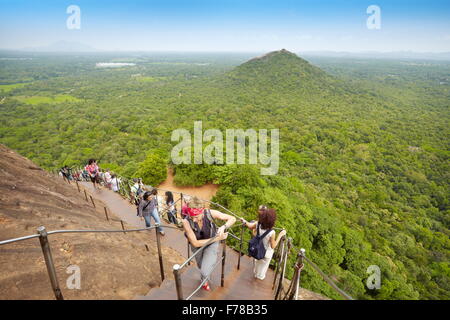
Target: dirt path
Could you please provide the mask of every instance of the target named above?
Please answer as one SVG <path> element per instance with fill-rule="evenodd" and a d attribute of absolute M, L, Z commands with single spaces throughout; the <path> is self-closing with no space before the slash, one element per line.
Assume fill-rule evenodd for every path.
<path fill-rule="evenodd" d="M 174 184 L 174 176 L 172 170 L 168 168 L 168 176 L 166 180 L 158 186 L 158 188 L 187 194 L 198 197 L 202 199 L 209 200 L 215 195 L 219 188 L 219 185 L 213 184 L 208 184 L 198 187 L 179 187 Z"/>
<path fill-rule="evenodd" d="M 139 228 L 145 228 L 145 223 L 141 218 L 137 217 L 136 207 L 123 198 L 117 193 L 103 188 L 100 190 L 94 190 L 92 184 L 89 182 L 81 182 L 81 185 L 87 189 L 98 199 L 108 204 L 110 211 L 132 227 Z M 182 232 L 174 229 L 165 228 L 166 236 L 162 237 L 162 245 L 171 248 L 179 253 L 182 257 L 187 257 L 187 243 Z M 168 225 L 163 219 L 162 221 L 162 225 Z M 152 237 L 154 237 L 153 233 Z"/>

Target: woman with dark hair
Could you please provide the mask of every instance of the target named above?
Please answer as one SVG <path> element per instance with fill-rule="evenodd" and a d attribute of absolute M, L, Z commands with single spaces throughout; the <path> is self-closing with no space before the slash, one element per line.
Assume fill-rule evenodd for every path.
<path fill-rule="evenodd" d="M 169 222 L 174 224 L 178 224 L 176 213 L 177 215 L 177 212 L 175 206 L 175 204 L 172 192 L 168 191 L 166 191 L 165 194 L 165 209 L 167 212 Z"/>
<path fill-rule="evenodd" d="M 265 258 L 259 260 L 255 259 L 254 262 L 254 277 L 261 280 L 264 280 L 271 260 L 273 255 L 274 251 L 282 237 L 286 234 L 286 230 L 282 230 L 276 239 L 275 230 L 272 230 L 275 224 L 276 218 L 276 209 L 270 209 L 265 206 L 260 206 L 258 211 L 259 213 L 257 222 L 248 222 L 243 219 L 240 220 L 253 232 L 253 236 L 266 234 L 262 239 L 263 244 L 266 250 Z"/>
<path fill-rule="evenodd" d="M 151 226 L 151 217 L 154 219 L 156 224 L 159 224 L 158 231 L 161 235 L 165 234 L 161 226 L 161 222 L 158 211 L 157 206 L 157 190 L 153 189 L 152 191 L 147 191 L 144 193 L 142 201 L 140 201 L 138 208 L 138 216 L 145 220 L 145 223 L 147 228 Z"/>

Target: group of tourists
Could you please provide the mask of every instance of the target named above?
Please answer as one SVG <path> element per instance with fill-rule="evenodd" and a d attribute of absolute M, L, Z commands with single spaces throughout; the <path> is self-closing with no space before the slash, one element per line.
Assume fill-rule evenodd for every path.
<path fill-rule="evenodd" d="M 97 160 L 93 159 L 89 159 L 85 167 L 79 170 L 74 170 L 66 165 L 59 170 L 59 175 L 69 181 L 92 181 L 94 188 L 100 189 L 102 186 L 119 193 L 121 180 L 117 175 L 113 173 L 108 169 L 104 170 L 99 168 Z"/>
<path fill-rule="evenodd" d="M 164 197 L 158 197 L 158 191 L 155 187 L 146 192 L 141 179 L 133 179 L 130 197 L 137 208 L 137 214 L 145 223 L 146 227 L 150 227 L 152 218 L 158 226 L 157 230 L 164 236 L 164 228 L 161 224 L 160 214 L 167 213 L 168 222 L 183 228 L 185 236 L 189 241 L 189 245 L 193 254 L 207 243 L 207 246 L 195 257 L 197 265 L 200 270 L 202 283 L 208 277 L 217 261 L 220 241 L 225 240 L 228 236 L 227 230 L 235 224 L 236 220 L 234 216 L 215 210 L 207 208 L 202 200 L 196 197 L 184 196 L 179 217 L 175 204 L 173 193 L 169 191 L 164 192 Z M 275 249 L 286 231 L 282 230 L 277 237 L 274 227 L 276 219 L 276 210 L 261 205 L 258 210 L 258 220 L 249 222 L 241 219 L 245 226 L 252 231 L 253 237 L 249 244 L 249 255 L 254 258 L 254 278 L 260 280 L 264 280 Z M 207 291 L 211 290 L 208 282 L 206 280 L 202 288 Z M 223 221 L 224 223 L 221 227 L 217 227 L 215 221 Z"/>
<path fill-rule="evenodd" d="M 197 265 L 201 273 L 202 281 L 210 274 L 217 260 L 218 248 L 218 242 L 227 238 L 228 234 L 227 230 L 236 222 L 236 218 L 232 216 L 216 210 L 205 208 L 202 201 L 195 197 L 190 200 L 188 197 L 186 205 L 181 209 L 184 213 L 183 226 L 185 234 L 189 241 L 191 248 L 194 253 L 206 244 L 208 244 L 201 253 L 196 256 Z M 276 211 L 265 206 L 260 206 L 258 212 L 258 221 L 248 222 L 241 218 L 241 222 L 254 233 L 249 245 L 249 255 L 254 258 L 254 277 L 260 280 L 264 280 L 275 249 L 282 237 L 287 233 L 283 229 L 277 236 L 273 229 L 276 219 Z M 217 228 L 213 220 L 220 220 L 225 222 L 221 227 Z M 203 289 L 209 291 L 210 287 L 207 280 L 203 286 Z"/>
<path fill-rule="evenodd" d="M 130 189 L 130 201 L 136 205 L 137 215 L 143 220 L 145 220 L 146 227 L 151 227 L 151 218 L 158 224 L 161 225 L 160 212 L 161 208 L 163 212 L 167 212 L 168 222 L 176 225 L 181 226 L 181 221 L 178 220 L 173 194 L 169 191 L 165 192 L 165 198 L 162 202 L 158 195 L 158 191 L 155 187 L 150 190 L 145 190 L 146 188 L 141 179 L 133 178 L 133 184 Z M 165 234 L 161 226 L 160 225 L 157 229 L 161 236 Z"/>
<path fill-rule="evenodd" d="M 115 174 L 111 173 L 109 169 L 104 170 L 100 169 L 95 159 L 89 159 L 88 163 L 85 167 L 83 171 L 84 175 L 89 177 L 90 181 L 94 184 L 94 188 L 100 188 L 101 185 L 115 192 L 119 192 L 120 188 L 121 179 Z"/>
<path fill-rule="evenodd" d="M 176 208 L 173 193 L 169 191 L 164 192 L 164 197 L 158 197 L 158 189 L 144 185 L 141 179 L 135 178 L 130 189 L 130 200 L 136 207 L 137 216 L 144 221 L 147 228 L 151 227 L 153 219 L 159 233 L 164 236 L 164 227 L 161 222 L 160 214 L 166 213 L 168 222 L 175 225 L 184 230 L 184 234 L 188 241 L 193 254 L 202 249 L 195 257 L 199 269 L 201 274 L 202 288 L 207 291 L 212 290 L 207 279 L 217 261 L 220 241 L 227 239 L 228 235 L 227 230 L 235 224 L 236 220 L 234 216 L 205 207 L 204 201 L 194 197 L 186 196 L 182 197 L 181 209 L 179 215 Z M 258 210 L 258 220 L 249 222 L 241 218 L 241 222 L 252 232 L 252 238 L 249 243 L 248 252 L 250 256 L 254 258 L 254 279 L 264 280 L 275 249 L 286 231 L 282 230 L 277 237 L 274 227 L 276 219 L 276 210 L 261 205 Z M 68 180 L 79 179 L 93 182 L 94 188 L 98 188 L 102 185 L 118 193 L 120 186 L 120 178 L 108 170 L 104 171 L 100 169 L 95 159 L 90 159 L 82 171 L 72 173 L 71 169 L 66 166 L 60 169 L 60 174 Z M 217 227 L 215 221 L 222 221 L 223 225 Z"/>

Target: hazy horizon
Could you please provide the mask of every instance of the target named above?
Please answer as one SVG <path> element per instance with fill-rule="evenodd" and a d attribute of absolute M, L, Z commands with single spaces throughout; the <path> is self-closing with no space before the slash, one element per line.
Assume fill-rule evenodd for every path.
<path fill-rule="evenodd" d="M 57 41 L 46 45 L 35 47 L 9 48 L 0 47 L 0 51 L 11 51 L 35 53 L 98 53 L 144 53 L 232 53 L 255 54 L 280 50 L 285 49 L 291 52 L 298 53 L 314 53 L 357 54 L 393 54 L 402 53 L 425 54 L 446 54 L 450 53 L 450 49 L 447 51 L 437 51 L 439 52 L 427 51 L 402 50 L 392 51 L 362 50 L 309 50 L 290 50 L 287 48 L 280 48 L 269 51 L 265 50 L 247 50 L 245 51 L 233 50 L 170 50 L 132 49 L 98 49 L 93 47 L 89 50 L 81 50 L 71 51 L 73 50 L 64 51 L 60 49 L 54 49 L 53 46 L 61 41 Z M 86 44 L 75 42 L 67 42 L 71 44 L 77 44 L 84 45 Z"/>

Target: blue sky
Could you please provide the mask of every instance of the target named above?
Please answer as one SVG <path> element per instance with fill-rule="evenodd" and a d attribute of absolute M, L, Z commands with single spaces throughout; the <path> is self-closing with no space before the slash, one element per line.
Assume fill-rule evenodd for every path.
<path fill-rule="evenodd" d="M 266 51 L 284 48 L 293 51 L 404 51 L 437 52 L 450 51 L 450 1 L 397 0 L 381 1 L 348 0 L 344 1 L 328 0 L 271 0 L 202 0 L 180 1 L 170 0 L 160 1 L 66 0 L 0 0 L 0 48 L 17 49 L 27 47 L 45 46 L 60 40 L 80 42 L 102 50 L 191 51 Z M 81 10 L 81 30 L 69 30 L 66 26 L 67 15 L 66 10 L 69 5 L 78 5 Z M 366 25 L 367 16 L 366 10 L 369 5 L 378 5 L 381 10 L 381 30 L 369 30 Z"/>

